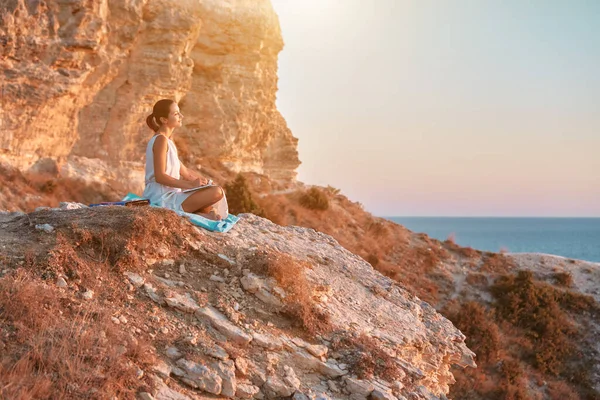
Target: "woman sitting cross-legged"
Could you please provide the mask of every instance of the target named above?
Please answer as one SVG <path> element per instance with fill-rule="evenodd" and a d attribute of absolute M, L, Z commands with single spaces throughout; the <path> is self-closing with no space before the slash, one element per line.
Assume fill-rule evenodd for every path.
<path fill-rule="evenodd" d="M 178 153 L 175 145 L 171 138 L 175 129 L 182 126 L 182 115 L 176 102 L 168 99 L 159 100 L 154 106 L 152 114 L 147 117 L 146 121 L 149 127 L 156 133 L 150 140 L 146 148 L 145 188 L 143 197 L 158 205 L 178 211 L 198 214 L 210 219 L 220 220 L 228 215 L 218 215 L 213 206 L 224 197 L 223 189 L 219 186 L 211 186 L 191 192 L 185 193 L 181 189 L 191 189 L 208 183 L 207 179 L 185 167 L 178 158 Z"/>

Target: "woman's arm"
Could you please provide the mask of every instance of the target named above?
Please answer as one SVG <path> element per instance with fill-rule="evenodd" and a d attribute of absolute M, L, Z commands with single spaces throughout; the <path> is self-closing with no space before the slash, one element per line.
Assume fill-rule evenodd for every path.
<path fill-rule="evenodd" d="M 176 179 L 166 174 L 166 162 L 168 146 L 167 138 L 160 134 L 155 140 L 153 145 L 154 169 L 155 178 L 156 182 L 162 185 L 177 188 L 187 189 L 196 187 L 202 184 L 199 179 L 193 180 Z"/>
<path fill-rule="evenodd" d="M 204 177 L 188 168 L 184 166 L 184 165 L 180 160 L 181 165 L 180 170 L 180 174 L 184 179 L 189 180 L 195 180 L 199 179 L 202 185 L 209 181 Z"/>

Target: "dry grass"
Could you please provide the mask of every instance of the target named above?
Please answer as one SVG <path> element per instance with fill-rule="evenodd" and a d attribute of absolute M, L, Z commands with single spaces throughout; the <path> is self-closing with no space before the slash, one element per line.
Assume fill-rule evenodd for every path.
<path fill-rule="evenodd" d="M 555 273 L 553 279 L 554 277 L 555 282 L 560 285 L 565 287 L 569 287 L 573 286 L 573 279 L 572 275 L 568 272 L 557 272 L 559 273 Z"/>
<path fill-rule="evenodd" d="M 152 360 L 144 345 L 127 343 L 109 321 L 109 317 L 94 302 L 78 305 L 58 295 L 56 291 L 37 280 L 30 273 L 21 272 L 15 276 L 0 278 L 0 331 L 6 346 L 0 357 L 0 398 L 13 399 L 53 399 L 110 398 L 114 396 L 121 398 L 133 398 L 135 391 L 144 383 L 135 377 L 134 363 L 141 367 L 148 367 Z"/>
<path fill-rule="evenodd" d="M 564 370 L 566 361 L 574 352 L 573 344 L 569 337 L 577 333 L 572 323 L 560 307 L 560 301 L 557 291 L 549 285 L 535 282 L 530 271 L 519 271 L 517 275 L 509 275 L 501 277 L 491 289 L 497 301 L 496 305 L 500 316 L 514 325 L 524 329 L 536 344 L 536 349 L 533 359 L 533 365 L 543 373 L 549 373 L 557 375 Z"/>
<path fill-rule="evenodd" d="M 481 304 L 473 301 L 469 301 L 451 310 L 446 310 L 444 313 L 467 338 L 466 341 L 467 346 L 476 353 L 478 363 L 482 362 L 487 363 L 496 362 L 502 345 L 500 339 L 500 332 L 498 327 L 494 320 L 494 311 L 487 309 Z"/>
<path fill-rule="evenodd" d="M 316 187 L 312 187 L 304 192 L 300 194 L 299 200 L 299 204 L 308 209 L 313 210 L 318 210 L 323 211 L 329 209 L 329 200 L 327 194 L 322 191 Z"/>
<path fill-rule="evenodd" d="M 278 286 L 282 288 L 286 293 L 285 301 L 285 312 L 301 325 L 307 332 L 312 334 L 329 332 L 332 328 L 330 324 L 328 315 L 321 310 L 314 299 L 313 294 L 315 290 L 313 286 L 307 279 L 305 273 L 305 269 L 310 268 L 310 264 L 297 261 L 285 254 L 279 253 L 271 253 L 263 251 L 257 253 L 249 262 L 247 267 L 256 273 L 273 277 L 277 282 Z"/>
<path fill-rule="evenodd" d="M 99 188 L 95 185 L 89 185 L 82 182 L 57 177 L 49 174 L 23 173 L 9 166 L 0 164 L 0 209 L 13 210 L 31 211 L 38 207 L 46 206 L 55 207 L 62 201 L 77 202 L 88 204 L 106 201 L 114 201 L 120 199 L 124 192 L 120 187 L 111 189 L 107 188 Z"/>
<path fill-rule="evenodd" d="M 404 375 L 403 371 L 397 363 L 395 358 L 387 352 L 377 340 L 369 336 L 362 334 L 356 337 L 346 335 L 346 333 L 334 335 L 332 346 L 335 351 L 342 351 L 345 355 L 344 362 L 350 365 L 351 370 L 361 379 L 371 379 L 375 377 L 382 378 L 390 382 L 394 382 Z"/>

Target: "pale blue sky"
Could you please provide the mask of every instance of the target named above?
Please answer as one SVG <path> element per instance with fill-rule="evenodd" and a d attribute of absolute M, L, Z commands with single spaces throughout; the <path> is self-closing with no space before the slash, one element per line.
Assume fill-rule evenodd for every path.
<path fill-rule="evenodd" d="M 371 0 L 271 0 L 280 18 L 285 47 L 280 55 L 278 106 L 299 142 L 300 159 L 299 179 L 307 183 L 336 186 L 375 215 L 600 216 L 600 1 Z"/>

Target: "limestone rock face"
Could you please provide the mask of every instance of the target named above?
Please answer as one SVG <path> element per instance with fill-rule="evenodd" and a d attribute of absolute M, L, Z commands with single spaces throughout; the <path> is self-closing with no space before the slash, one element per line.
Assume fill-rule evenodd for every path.
<path fill-rule="evenodd" d="M 110 228 L 115 232 L 111 242 L 120 258 L 115 259 L 115 266 L 127 260 L 129 271 L 108 270 L 103 280 L 91 279 L 94 296 L 86 300 L 80 299 L 79 292 L 50 285 L 40 277 L 39 284 L 74 302 L 98 306 L 108 315 L 119 316 L 110 326 L 122 336 L 113 338 L 116 344 L 135 342 L 129 337 L 135 331 L 134 339 L 148 341 L 153 347 L 155 362 L 143 372 L 168 381 L 169 387 L 192 398 L 209 393 L 225 397 L 272 399 L 291 396 L 295 399 L 409 399 L 420 400 L 445 399 L 454 380 L 450 365 L 475 366 L 473 352 L 466 347 L 464 335 L 430 306 L 375 270 L 363 259 L 345 249 L 332 237 L 309 228 L 291 226 L 283 227 L 251 214 L 241 214 L 239 223 L 225 235 L 195 228 L 167 210 L 120 207 L 94 207 L 81 209 L 46 209 L 28 213 L 0 213 L 0 248 L 5 249 L 0 264 L 0 280 L 13 280 L 21 276 L 18 271 L 31 267 L 21 262 L 27 251 L 44 266 L 44 258 L 56 252 L 56 235 L 63 234 L 70 242 L 60 242 L 60 249 L 69 249 L 86 263 L 92 248 L 80 246 L 73 227 L 85 226 L 91 236 Z M 258 257 L 260 252 L 285 255 L 283 267 L 297 271 L 295 279 L 281 288 L 290 293 L 290 285 L 304 281 L 302 303 L 320 310 L 320 318 L 328 322 L 329 328 L 318 333 L 301 328 L 299 317 L 286 314 L 283 308 L 268 304 L 243 288 L 240 279 L 250 269 L 267 285 L 273 278 Z M 156 241 L 170 247 L 159 262 L 148 243 L 135 242 L 127 233 L 135 225 L 147 237 L 153 232 Z M 386 364 L 386 369 L 374 368 L 371 375 L 360 375 L 358 366 L 370 362 L 367 353 Z M 225 283 L 212 281 L 209 277 L 224 266 L 219 255 L 232 259 Z M 48 268 L 57 275 L 65 276 L 68 264 L 53 259 Z M 32 225 L 49 224 L 55 227 L 54 232 L 31 234 Z M 127 290 L 127 301 L 104 301 L 108 294 Z M 62 313 L 55 313 L 65 326 L 71 324 L 65 300 Z M 314 294 L 329 286 L 329 301 L 322 304 Z M 184 277 L 177 273 L 182 256 L 190 268 Z M 146 282 L 137 288 L 127 279 L 137 275 Z M 3 338 L 11 353 L 21 349 Z M 136 224 L 137 216 L 148 222 L 143 229 Z M 193 250 L 191 243 L 202 243 L 202 250 Z M 173 280 L 160 278 L 168 273 Z M 169 226 L 166 230 L 150 227 Z"/>
<path fill-rule="evenodd" d="M 177 134 L 185 148 L 180 150 L 194 160 L 217 160 L 231 170 L 263 173 L 280 182 L 293 182 L 298 164 L 297 143 L 275 105 L 277 85 L 277 57 L 283 46 L 278 20 L 268 0 L 88 0 L 49 0 L 45 2 L 16 0 L 0 3 L 0 52 L 0 152 L 5 160 L 23 170 L 51 159 L 57 161 L 60 174 L 113 185 L 123 181 L 127 190 L 141 190 L 143 183 L 143 163 L 146 144 L 152 133 L 144 122 L 154 103 L 161 98 L 171 98 L 178 101 L 185 117 L 183 127 Z"/>

